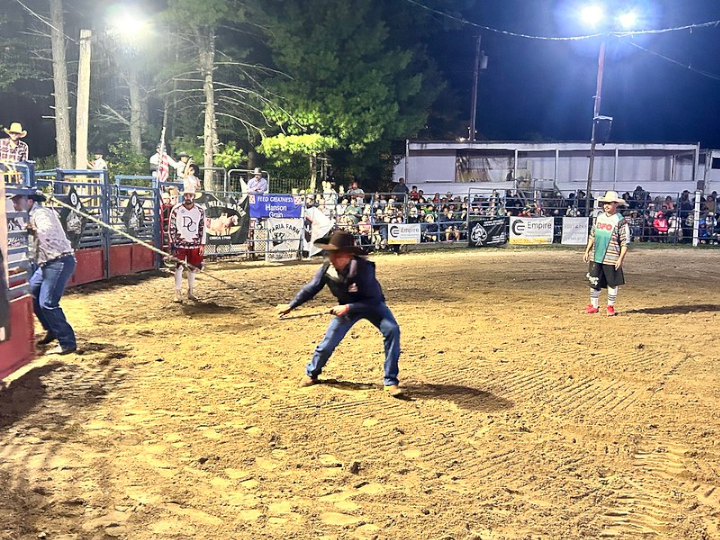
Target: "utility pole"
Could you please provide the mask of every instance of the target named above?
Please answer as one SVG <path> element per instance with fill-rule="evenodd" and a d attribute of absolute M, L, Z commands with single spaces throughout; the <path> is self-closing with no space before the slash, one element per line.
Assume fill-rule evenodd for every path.
<path fill-rule="evenodd" d="M 78 77 L 77 96 L 76 119 L 76 169 L 83 170 L 88 168 L 88 136 L 89 114 L 90 84 L 91 48 L 91 44 L 92 32 L 83 28 L 80 32 Z"/>
<path fill-rule="evenodd" d="M 470 126 L 469 141 L 476 141 L 476 124 L 477 108 L 478 90 L 481 55 L 481 34 L 477 38 L 476 53 L 474 71 L 474 78 L 472 94 Z"/>
<path fill-rule="evenodd" d="M 598 61 L 597 85 L 594 100 L 593 123 L 592 121 L 591 141 L 589 165 L 586 192 L 586 217 L 591 217 L 591 194 L 593 177 L 596 142 L 596 128 L 600 112 L 605 56 L 605 50 L 606 44 L 604 39 L 601 44 Z"/>

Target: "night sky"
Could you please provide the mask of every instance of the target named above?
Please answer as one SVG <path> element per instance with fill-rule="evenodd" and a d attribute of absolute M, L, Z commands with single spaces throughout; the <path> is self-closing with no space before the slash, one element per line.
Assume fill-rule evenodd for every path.
<path fill-rule="evenodd" d="M 608 39 L 601 114 L 614 117 L 611 142 L 700 142 L 705 147 L 720 148 L 720 80 L 713 80 L 628 45 L 632 39 L 645 48 L 720 77 L 720 26 L 660 35 Z M 590 134 L 600 38 L 579 42 L 551 42 L 521 39 L 480 31 L 483 36 L 483 48 L 489 57 L 488 69 L 481 77 L 478 130 L 483 138 L 494 140 L 525 140 L 535 138 L 546 140 L 588 140 Z M 533 35 L 570 36 L 596 33 L 576 21 L 573 10 L 585 2 L 572 0 L 486 0 L 478 2 L 477 16 L 467 13 L 466 18 L 487 26 Z M 618 2 L 619 6 L 635 6 L 644 17 L 642 28 L 666 28 L 720 19 L 720 0 L 642 0 Z M 479 30 L 464 30 L 464 40 L 470 53 L 462 59 L 472 67 L 472 40 Z M 464 95 L 470 100 L 469 86 Z"/>
<path fill-rule="evenodd" d="M 478 126 L 479 138 L 493 140 L 549 140 L 576 141 L 589 139 L 600 38 L 579 42 L 550 42 L 499 35 L 458 24 L 455 29 L 436 35 L 433 50 L 455 94 L 459 96 L 462 116 L 468 118 L 476 35 L 482 33 L 484 51 L 489 57 L 488 70 L 481 75 Z M 628 45 L 632 39 L 644 47 L 720 77 L 720 26 L 661 35 L 609 38 L 601 114 L 614 117 L 611 142 L 701 142 L 703 147 L 720 148 L 720 80 L 713 80 Z M 582 0 L 476 0 L 477 8 L 465 11 L 463 17 L 483 25 L 528 34 L 552 36 L 569 36 L 595 33 L 576 19 L 574 10 L 587 3 Z M 665 28 L 720 19 L 720 0 L 636 0 L 636 9 L 644 16 L 642 28 Z M 50 110 L 37 110 L 29 99 L 7 94 L 0 95 L 0 119 L 6 124 L 19 120 L 29 127 L 31 155 L 35 157 L 54 152 L 54 129 L 50 120 L 40 120 Z M 633 5 L 632 1 L 605 0 L 607 8 Z M 441 24 L 442 17 L 428 12 L 427 16 Z M 455 136 L 467 136 L 467 131 L 460 130 Z"/>

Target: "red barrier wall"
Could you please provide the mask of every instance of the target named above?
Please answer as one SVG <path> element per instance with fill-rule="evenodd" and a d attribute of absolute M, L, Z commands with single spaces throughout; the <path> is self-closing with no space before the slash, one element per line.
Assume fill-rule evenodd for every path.
<path fill-rule="evenodd" d="M 70 287 L 101 280 L 105 278 L 105 257 L 103 248 L 90 248 L 88 249 L 82 249 L 75 252 L 77 263 L 75 271 L 68 285 Z"/>
<path fill-rule="evenodd" d="M 11 302 L 11 339 L 0 345 L 0 380 L 34 359 L 34 326 L 32 298 L 28 296 Z"/>

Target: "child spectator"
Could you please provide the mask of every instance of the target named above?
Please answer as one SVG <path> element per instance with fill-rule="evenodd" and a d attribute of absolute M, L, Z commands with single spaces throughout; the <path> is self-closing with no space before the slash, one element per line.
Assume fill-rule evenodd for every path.
<path fill-rule="evenodd" d="M 668 236 L 669 224 L 667 219 L 662 211 L 658 211 L 653 222 L 653 226 L 655 233 L 656 238 L 659 242 L 666 243 Z"/>

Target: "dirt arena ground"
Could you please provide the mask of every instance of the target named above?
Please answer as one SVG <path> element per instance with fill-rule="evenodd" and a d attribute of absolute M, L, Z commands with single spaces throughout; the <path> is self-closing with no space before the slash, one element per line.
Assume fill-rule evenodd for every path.
<path fill-rule="evenodd" d="M 17 539 L 429 539 L 720 538 L 720 348 L 718 343 L 720 251 L 636 250 L 629 255 L 617 318 L 583 315 L 588 293 L 580 250 L 506 250 L 427 253 L 375 257 L 381 282 L 402 329 L 401 379 L 408 398 L 395 400 L 381 390 L 381 336 L 367 322 L 355 326 L 328 365 L 325 384 L 306 389 L 297 388 L 306 361 L 328 322 L 324 317 L 280 322 L 274 315 L 274 305 L 287 300 L 316 271 L 317 263 L 288 266 L 220 264 L 217 274 L 242 286 L 240 293 L 200 277 L 201 305 L 174 306 L 169 275 L 121 279 L 72 291 L 63 302 L 79 335 L 83 353 L 39 365 L 0 394 L 0 538 Z M 326 290 L 304 312 L 332 304 Z"/>

